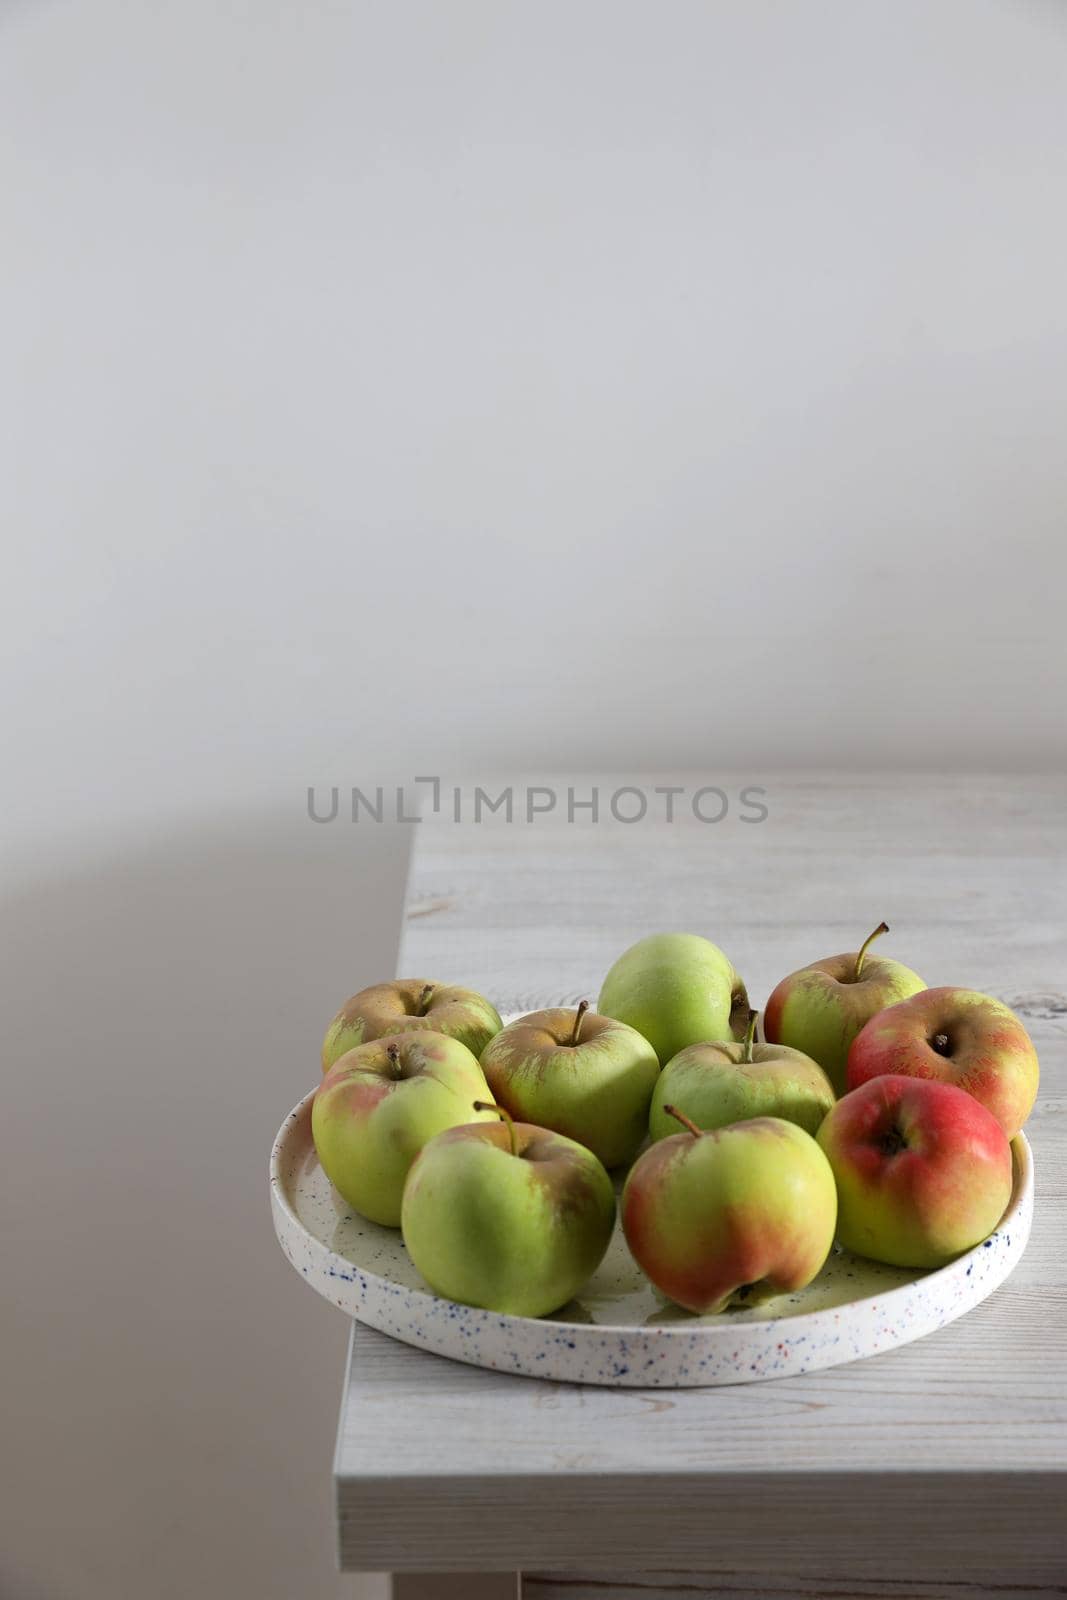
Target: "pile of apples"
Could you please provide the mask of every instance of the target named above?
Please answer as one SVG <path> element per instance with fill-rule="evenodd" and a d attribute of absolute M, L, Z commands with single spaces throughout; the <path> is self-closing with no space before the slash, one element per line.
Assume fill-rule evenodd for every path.
<path fill-rule="evenodd" d="M 692 1312 L 708 1313 L 803 1288 L 819 1273 L 834 1243 L 874 1260 L 911 1268 L 936 1268 L 981 1241 L 999 1223 L 1012 1189 L 1011 1141 L 1036 1100 L 1039 1061 L 1020 1019 L 992 997 L 959 988 L 929 988 L 909 967 L 867 953 L 883 922 L 858 951 L 817 961 L 781 980 L 765 1005 L 761 1043 L 744 985 L 722 950 L 696 934 L 655 934 L 627 949 L 606 975 L 597 1005 L 541 1010 L 505 1025 L 491 1003 L 473 990 L 413 979 L 380 984 L 352 996 L 327 1029 L 311 1124 L 321 1166 L 345 1202 L 369 1220 L 401 1229 L 409 1256 L 432 1290 L 457 1302 L 525 1316 L 548 1315 L 572 1298 L 597 1268 L 612 1236 L 617 1206 L 610 1168 L 625 1175 L 619 1204 L 624 1235 L 635 1260 L 660 1292 Z"/>

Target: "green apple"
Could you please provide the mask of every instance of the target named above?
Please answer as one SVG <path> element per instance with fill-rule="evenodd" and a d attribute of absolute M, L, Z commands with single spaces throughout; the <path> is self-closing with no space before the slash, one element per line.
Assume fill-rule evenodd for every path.
<path fill-rule="evenodd" d="M 340 1058 L 322 1080 L 312 1105 L 312 1132 L 320 1163 L 339 1194 L 357 1212 L 375 1222 L 395 1227 L 400 1224 L 402 1192 L 410 1165 L 424 1145 L 443 1130 L 472 1121 L 472 1100 L 492 1098 L 478 1062 L 465 1045 L 444 1035 L 423 1030 L 386 1036 L 357 1047 Z M 483 1120 L 494 1120 L 492 1111 L 480 1115 Z"/>
<path fill-rule="evenodd" d="M 759 1117 L 777 1117 L 793 1123 L 813 1136 L 835 1101 L 834 1091 L 825 1073 L 811 1058 L 786 1046 L 754 1042 L 756 1016 L 753 1012 L 745 1040 L 695 1044 L 684 1049 L 665 1066 L 654 1088 L 648 1126 L 653 1141 L 677 1134 L 677 1120 L 666 1111 L 670 1104 L 704 1131 Z"/>
<path fill-rule="evenodd" d="M 449 1299 L 499 1312 L 534 1317 L 555 1312 L 579 1291 L 602 1260 L 613 1231 L 616 1204 L 610 1178 L 598 1159 L 585 1147 L 550 1130 L 515 1122 L 500 1108 L 501 1121 L 470 1124 L 442 1133 L 428 1143 L 412 1166 L 403 1195 L 402 1232 L 411 1260 L 432 1289 Z"/>
<path fill-rule="evenodd" d="M 620 955 L 605 977 L 598 1001 L 598 1012 L 632 1026 L 650 1042 L 663 1064 L 689 1044 L 743 1036 L 750 1008 L 744 984 L 725 954 L 707 939 L 688 933 L 661 933 L 643 938 Z"/>
<path fill-rule="evenodd" d="M 329 1025 L 322 1045 L 322 1071 L 327 1072 L 339 1058 L 356 1046 L 387 1035 L 410 1031 L 428 1030 L 458 1039 L 477 1057 L 502 1025 L 500 1016 L 490 1002 L 473 990 L 417 979 L 400 979 L 367 987 L 348 1000 Z"/>
<path fill-rule="evenodd" d="M 588 1147 L 605 1166 L 612 1167 L 631 1160 L 647 1133 L 649 1105 L 660 1065 L 651 1044 L 633 1028 L 608 1017 L 588 1013 L 588 1001 L 575 1008 L 553 1008 L 529 1014 L 507 1025 L 489 1043 L 481 1056 L 481 1066 L 495 1099 L 516 1118 L 551 1129 Z"/>
<path fill-rule="evenodd" d="M 811 1136 L 794 1123 L 764 1116 L 704 1132 L 669 1105 L 663 1109 L 684 1125 L 686 1131 L 656 1142 L 638 1159 L 627 1177 L 621 1200 L 622 1224 L 632 1255 L 657 1288 L 675 1302 L 697 1313 L 717 1313 L 732 1303 L 750 1303 L 807 1286 L 822 1268 L 833 1242 L 837 1205 L 834 1177 L 826 1157 Z"/>
<path fill-rule="evenodd" d="M 873 940 L 890 930 L 882 921 L 857 952 L 825 958 L 799 970 L 782 980 L 772 992 L 763 1014 L 763 1033 L 769 1042 L 788 1045 L 814 1059 L 828 1075 L 837 1095 L 845 1092 L 847 1059 L 851 1044 L 865 1024 L 880 1011 L 926 988 L 925 981 L 909 968 L 893 960 L 866 956 Z"/>

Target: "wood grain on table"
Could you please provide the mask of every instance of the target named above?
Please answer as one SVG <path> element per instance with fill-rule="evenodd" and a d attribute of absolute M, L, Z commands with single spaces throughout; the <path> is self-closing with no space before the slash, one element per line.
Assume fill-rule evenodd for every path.
<path fill-rule="evenodd" d="M 892 926 L 881 949 L 915 967 L 930 984 L 961 984 L 999 996 L 1023 1015 L 1042 1059 L 1042 1092 L 1027 1131 L 1034 1148 L 1037 1196 L 1030 1247 L 1010 1281 L 964 1319 L 901 1350 L 807 1376 L 704 1391 L 626 1391 L 545 1383 L 453 1364 L 354 1325 L 337 1448 L 336 1475 L 342 1565 L 351 1570 L 524 1571 L 524 1591 L 540 1600 L 716 1595 L 914 1597 L 1067 1594 L 1067 933 L 1067 782 L 1057 777 L 938 778 L 874 775 L 861 779 L 748 778 L 766 788 L 767 821 L 701 824 L 683 809 L 675 822 L 418 823 L 400 971 L 484 989 L 503 1012 L 596 997 L 603 973 L 627 943 L 658 928 L 701 932 L 724 946 L 760 1005 L 780 976 L 816 958 L 855 947 L 883 916 Z M 648 778 L 652 784 L 740 783 L 682 776 Z"/>

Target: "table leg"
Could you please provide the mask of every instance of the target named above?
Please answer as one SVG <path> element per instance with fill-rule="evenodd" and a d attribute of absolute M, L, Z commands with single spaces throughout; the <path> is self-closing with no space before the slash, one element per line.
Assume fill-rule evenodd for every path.
<path fill-rule="evenodd" d="M 491 1574 L 483 1573 L 472 1574 L 458 1573 L 394 1574 L 392 1580 L 392 1600 L 521 1600 L 521 1581 L 519 1572 Z"/>

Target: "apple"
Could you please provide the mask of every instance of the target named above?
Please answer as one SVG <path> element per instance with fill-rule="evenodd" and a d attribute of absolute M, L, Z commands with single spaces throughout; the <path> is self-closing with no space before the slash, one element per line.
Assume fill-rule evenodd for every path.
<path fill-rule="evenodd" d="M 587 1148 L 548 1129 L 512 1121 L 501 1106 L 498 1120 L 452 1128 L 429 1141 L 413 1164 L 404 1190 L 401 1223 L 404 1241 L 413 1264 L 433 1290 L 449 1299 L 499 1312 L 533 1317 L 551 1314 L 573 1297 L 598 1267 L 612 1235 L 615 1213 L 614 1190 L 605 1168 Z M 475 1111 L 486 1111 L 485 1102 L 477 1101 Z"/>
<path fill-rule="evenodd" d="M 331 1022 L 322 1045 L 322 1071 L 327 1072 L 339 1058 L 357 1046 L 386 1035 L 425 1029 L 458 1039 L 477 1057 L 502 1025 L 500 1016 L 490 1002 L 473 990 L 416 979 L 400 979 L 367 987 L 349 999 Z"/>
<path fill-rule="evenodd" d="M 1039 1066 L 1036 1052 L 1024 1025 L 1008 1007 L 988 996 L 962 988 L 940 987 L 923 991 L 882 1011 L 865 1025 L 853 1042 L 847 1062 L 847 1083 L 850 1090 L 882 1074 L 896 1074 L 951 1083 L 965 1090 L 993 1114 L 1009 1140 L 1021 1129 L 1030 1114 L 1038 1090 Z"/>
<path fill-rule="evenodd" d="M 1008 1203 L 1012 1186 L 1012 1159 L 1008 1139 L 994 1116 L 963 1090 L 947 1083 L 896 1075 L 877 1076 L 844 1096 L 826 1118 L 816 1136 L 832 1167 L 838 1191 L 838 1242 L 853 1252 L 894 1266 L 936 1268 L 982 1240 L 996 1227 Z"/>
<path fill-rule="evenodd" d="M 402 1191 L 410 1165 L 426 1142 L 445 1129 L 471 1121 L 472 1100 L 492 1098 L 477 1060 L 462 1042 L 424 1030 L 387 1036 L 359 1046 L 343 1055 L 321 1081 L 312 1105 L 312 1132 L 319 1160 L 330 1181 L 349 1206 L 372 1221 L 393 1227 L 400 1224 Z"/>
<path fill-rule="evenodd" d="M 836 1099 L 825 1072 L 809 1057 L 787 1046 L 754 1042 L 757 1013 L 753 1012 L 744 1041 L 707 1042 L 688 1046 L 666 1064 L 654 1088 L 649 1118 L 649 1132 L 654 1141 L 677 1134 L 677 1119 L 665 1109 L 671 1105 L 704 1131 L 759 1117 L 776 1117 L 794 1123 L 813 1136 Z"/>
<path fill-rule="evenodd" d="M 654 1049 L 640 1033 L 623 1023 L 588 1011 L 588 1001 L 575 1008 L 553 1008 L 532 1013 L 508 1024 L 491 1040 L 481 1056 L 481 1066 L 494 1097 L 513 1117 L 551 1129 L 588 1147 L 607 1168 L 631 1160 L 647 1133 L 649 1105 L 660 1066 Z"/>
<path fill-rule="evenodd" d="M 776 1117 L 761 1117 L 704 1132 L 675 1108 L 663 1107 L 688 1130 L 654 1143 L 634 1164 L 624 1186 L 620 1208 L 625 1235 L 635 1260 L 660 1291 L 680 1305 L 698 1313 L 716 1313 L 732 1303 L 749 1303 L 807 1286 L 823 1266 L 833 1242 L 837 1202 L 831 1168 L 815 1140 L 795 1124 Z"/>
<path fill-rule="evenodd" d="M 826 958 L 790 974 L 774 988 L 763 1014 L 763 1033 L 769 1042 L 789 1045 L 814 1059 L 827 1074 L 837 1094 L 844 1093 L 848 1049 L 861 1028 L 878 1012 L 925 988 L 925 982 L 912 970 L 893 960 L 866 956 L 873 940 L 890 930 L 883 921 L 864 942 L 859 951 Z"/>
<path fill-rule="evenodd" d="M 618 958 L 604 979 L 598 1002 L 598 1011 L 634 1028 L 650 1042 L 662 1064 L 667 1062 L 689 1043 L 742 1037 L 750 1008 L 744 984 L 725 954 L 707 939 L 688 933 L 661 933 L 641 939 Z"/>

